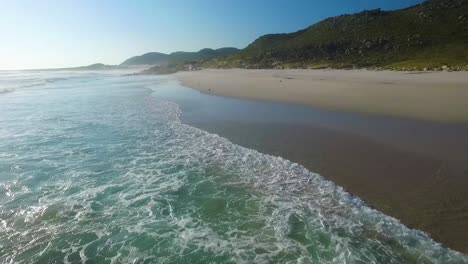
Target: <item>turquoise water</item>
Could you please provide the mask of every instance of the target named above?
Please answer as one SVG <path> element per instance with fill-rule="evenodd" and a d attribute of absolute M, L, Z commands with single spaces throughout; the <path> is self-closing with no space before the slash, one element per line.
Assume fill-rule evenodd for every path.
<path fill-rule="evenodd" d="M 180 118 L 183 114 L 176 103 L 163 100 L 159 94 L 176 89 L 180 85 L 169 77 L 122 77 L 121 73 L 61 72 L 0 72 L 0 263 L 468 263 L 467 256 L 440 246 L 422 232 L 408 229 L 397 220 L 372 209 L 331 182 L 297 164 L 235 145 L 223 138 L 181 123 Z"/>

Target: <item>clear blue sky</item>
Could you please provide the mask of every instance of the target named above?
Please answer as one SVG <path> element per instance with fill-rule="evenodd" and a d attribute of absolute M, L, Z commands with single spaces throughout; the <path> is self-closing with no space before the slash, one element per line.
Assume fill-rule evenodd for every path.
<path fill-rule="evenodd" d="M 129 57 L 153 51 L 170 52 L 181 50 L 188 51 L 195 51 L 206 47 L 215 48 L 227 46 L 242 48 L 263 34 L 291 32 L 307 27 L 327 17 L 369 9 L 380 8 L 387 10 L 398 9 L 419 3 L 422 0 L 224 0 L 74 0 L 1 0 L 0 5 L 0 69 L 13 69 L 63 67 L 85 65 L 100 62 L 108 64 L 118 64 Z"/>

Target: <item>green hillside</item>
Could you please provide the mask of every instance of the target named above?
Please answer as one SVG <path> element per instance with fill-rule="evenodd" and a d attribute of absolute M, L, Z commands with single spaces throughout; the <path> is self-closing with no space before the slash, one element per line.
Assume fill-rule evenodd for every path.
<path fill-rule="evenodd" d="M 212 49 L 206 48 L 196 52 L 185 52 L 181 51 L 168 54 L 161 53 L 155 52 L 147 53 L 140 56 L 136 56 L 128 59 L 120 65 L 126 66 L 141 65 L 164 65 L 184 63 L 190 61 L 194 61 L 207 60 L 211 59 L 235 54 L 239 52 L 239 50 L 235 48 L 228 48 Z"/>
<path fill-rule="evenodd" d="M 156 52 L 151 52 L 139 56 L 135 56 L 128 59 L 121 63 L 122 66 L 146 65 L 162 64 L 164 64 L 168 63 L 169 59 L 169 55 L 167 54 Z"/>
<path fill-rule="evenodd" d="M 204 64 L 205 67 L 278 68 L 343 68 L 362 67 L 407 70 L 440 69 L 445 68 L 453 70 L 468 69 L 468 0 L 431 0 L 418 5 L 401 10 L 391 11 L 372 10 L 350 15 L 343 15 L 326 19 L 303 30 L 287 34 L 273 34 L 260 37 L 237 54 L 225 58 L 212 60 Z"/>

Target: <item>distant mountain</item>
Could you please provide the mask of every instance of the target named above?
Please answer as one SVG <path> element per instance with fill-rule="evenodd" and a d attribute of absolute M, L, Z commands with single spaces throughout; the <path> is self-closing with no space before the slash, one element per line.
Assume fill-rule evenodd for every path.
<path fill-rule="evenodd" d="M 468 0 L 430 0 L 421 4 L 404 9 L 393 11 L 372 10 L 350 15 L 343 15 L 326 19 L 307 28 L 293 33 L 285 34 L 273 34 L 262 36 L 235 55 L 205 63 L 205 67 L 281 68 L 285 67 L 298 68 L 330 68 L 367 67 L 408 70 L 425 69 L 439 69 L 448 67 L 455 70 L 468 69 Z"/>
<path fill-rule="evenodd" d="M 212 49 L 207 48 L 201 50 L 197 52 L 185 52 L 181 51 L 168 54 L 161 53 L 155 52 L 147 53 L 140 56 L 136 56 L 128 59 L 121 64 L 125 66 L 142 65 L 163 65 L 180 63 L 184 63 L 190 61 L 195 61 L 212 59 L 235 54 L 239 52 L 239 49 L 227 47 L 228 48 Z"/>
<path fill-rule="evenodd" d="M 100 63 L 97 63 L 86 66 L 76 67 L 72 68 L 68 68 L 68 69 L 75 70 L 107 70 L 116 69 L 119 67 L 116 65 L 108 65 Z"/>
<path fill-rule="evenodd" d="M 124 61 L 121 65 L 129 66 L 140 65 L 150 65 L 163 64 L 167 64 L 169 61 L 169 55 L 167 54 L 156 52 L 151 52 L 138 56 L 132 57 Z"/>

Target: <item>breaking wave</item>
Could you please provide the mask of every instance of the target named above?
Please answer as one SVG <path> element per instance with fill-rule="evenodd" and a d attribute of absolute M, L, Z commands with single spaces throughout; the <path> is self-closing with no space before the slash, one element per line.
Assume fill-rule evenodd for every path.
<path fill-rule="evenodd" d="M 293 162 L 236 145 L 226 139 L 182 123 L 180 119 L 182 113 L 176 104 L 158 99 L 147 90 L 118 86 L 108 90 L 101 85 L 99 90 L 92 87 L 72 98 L 59 95 L 43 99 L 59 103 L 45 115 L 32 108 L 29 113 L 37 123 L 19 124 L 31 126 L 27 132 L 15 127 L 0 128 L 0 257 L 1 263 L 62 262 L 155 263 L 468 263 L 466 256 L 441 246 L 422 232 L 407 228 L 397 220 L 368 207 L 358 198 L 351 195 L 335 184 Z M 12 114 L 0 117 L 0 126 L 14 119 Z"/>
<path fill-rule="evenodd" d="M 0 88 L 0 94 L 12 92 L 15 90 L 11 88 Z"/>

